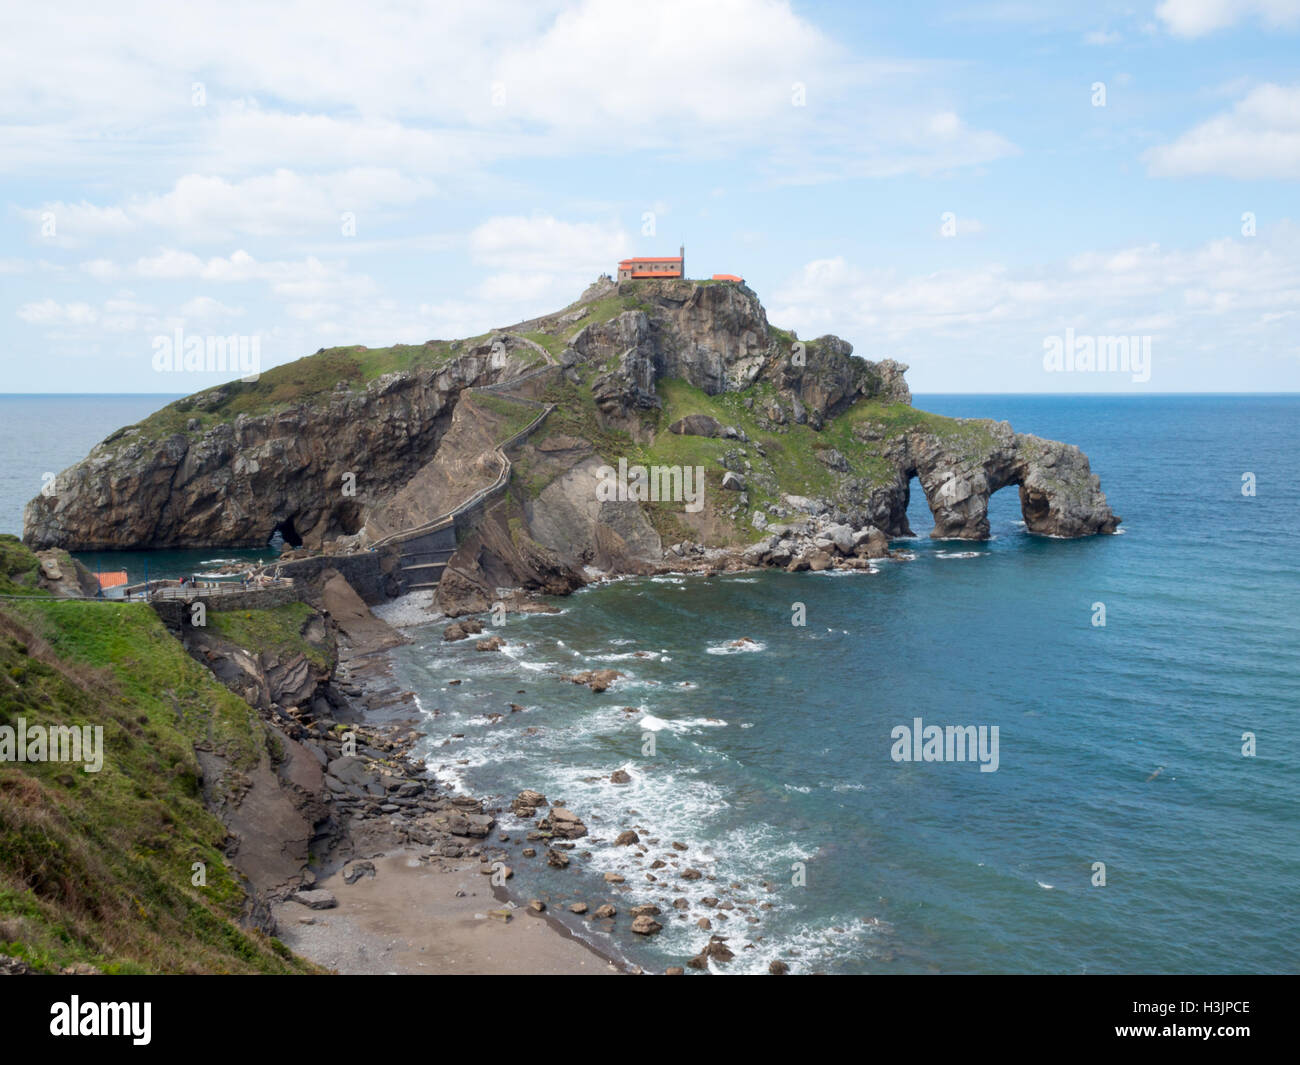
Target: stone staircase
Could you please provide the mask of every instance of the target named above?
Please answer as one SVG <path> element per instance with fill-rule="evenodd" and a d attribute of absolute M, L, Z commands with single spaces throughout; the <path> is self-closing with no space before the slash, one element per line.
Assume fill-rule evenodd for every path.
<path fill-rule="evenodd" d="M 521 384 L 551 371 L 557 364 L 548 351 L 529 339 L 511 334 L 504 334 L 533 348 L 545 358 L 546 365 L 505 382 L 471 388 L 468 392 L 488 392 L 502 398 L 538 409 L 538 415 L 520 431 L 491 449 L 491 455 L 497 462 L 499 473 L 492 483 L 474 493 L 443 514 L 429 522 L 387 536 L 370 545 L 375 549 L 396 545 L 399 553 L 400 571 L 404 592 L 436 588 L 457 547 L 456 519 L 497 494 L 504 492 L 511 476 L 511 463 L 505 451 L 520 442 L 538 428 L 553 409 L 553 405 L 509 394 Z"/>
<path fill-rule="evenodd" d="M 454 518 L 449 516 L 443 526 L 402 541 L 398 542 L 401 573 L 405 590 L 412 591 L 435 588 L 456 549 Z"/>

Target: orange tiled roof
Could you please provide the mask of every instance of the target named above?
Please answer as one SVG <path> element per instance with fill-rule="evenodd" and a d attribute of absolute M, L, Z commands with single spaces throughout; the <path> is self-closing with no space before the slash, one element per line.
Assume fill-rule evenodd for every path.
<path fill-rule="evenodd" d="M 650 262 L 681 262 L 683 258 L 679 257 L 637 257 L 621 260 L 619 264 L 621 266 L 631 263 Z"/>
<path fill-rule="evenodd" d="M 712 274 L 712 280 L 717 280 L 743 283 L 743 278 L 730 274 Z"/>

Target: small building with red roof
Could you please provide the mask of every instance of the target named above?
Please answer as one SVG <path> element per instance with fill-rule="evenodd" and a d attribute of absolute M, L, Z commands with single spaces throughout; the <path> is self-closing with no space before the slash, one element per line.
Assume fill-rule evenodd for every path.
<path fill-rule="evenodd" d="M 618 263 L 617 280 L 653 279 L 658 278 L 684 278 L 684 245 L 681 245 L 679 257 L 645 257 L 624 259 Z"/>

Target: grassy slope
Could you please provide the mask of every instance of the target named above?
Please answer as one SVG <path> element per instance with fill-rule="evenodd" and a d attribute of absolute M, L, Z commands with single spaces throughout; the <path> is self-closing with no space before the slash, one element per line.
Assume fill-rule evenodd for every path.
<path fill-rule="evenodd" d="M 37 588 L 40 566 L 39 561 L 33 553 L 23 546 L 17 537 L 8 534 L 0 536 L 0 594 L 39 595 L 47 594 Z"/>
<path fill-rule="evenodd" d="M 496 430 L 493 435 L 494 439 L 500 442 L 504 442 L 523 430 L 541 413 L 541 409 L 508 396 L 489 392 L 470 392 L 466 394 L 473 407 L 483 412 L 496 423 Z"/>
<path fill-rule="evenodd" d="M 226 829 L 203 805 L 194 742 L 222 749 L 235 767 L 256 765 L 268 740 L 253 711 L 190 658 L 147 606 L 43 601 L 35 595 L 26 602 L 0 600 L 0 723 L 102 725 L 104 765 L 98 774 L 69 763 L 0 763 L 0 953 L 16 955 L 43 972 L 84 961 L 108 972 L 292 972 L 310 969 L 277 941 L 241 930 L 235 922 L 244 902 L 244 890 L 220 851 Z M 30 554 L 8 537 L 0 538 L 0 582 L 30 571 Z M 206 863 L 207 886 L 191 886 L 192 862 Z"/>
<path fill-rule="evenodd" d="M 430 341 L 421 345 L 400 344 L 376 349 L 358 345 L 326 349 L 262 373 L 256 382 L 235 381 L 211 388 L 166 405 L 133 427 L 127 426 L 108 437 L 106 444 L 125 442 L 128 429 L 139 429 L 130 439 L 158 440 L 174 434 L 198 435 L 217 424 L 232 421 L 241 414 L 254 415 L 284 409 L 294 404 L 326 398 L 341 380 L 354 388 L 361 388 L 384 374 L 439 366 L 490 337 L 491 333 L 458 341 Z M 576 333 L 589 324 L 607 321 L 626 310 L 645 306 L 638 297 L 613 295 L 587 304 L 583 318 L 551 332 L 532 331 L 521 334 L 557 356 Z M 193 431 L 188 426 L 196 419 L 198 424 Z"/>
<path fill-rule="evenodd" d="M 302 637 L 302 631 L 307 622 L 316 612 L 305 602 L 294 602 L 262 610 L 209 612 L 206 619 L 208 629 L 243 648 L 256 652 L 273 652 L 285 658 L 300 652 L 313 664 L 322 669 L 329 669 L 333 665 L 326 651 Z"/>
<path fill-rule="evenodd" d="M 254 415 L 280 409 L 301 402 L 329 395 L 340 381 L 359 388 L 387 373 L 440 365 L 454 357 L 454 344 L 443 341 L 431 341 L 421 345 L 395 345 L 384 348 L 368 348 L 360 345 L 327 349 L 263 372 L 255 382 L 232 381 L 175 401 L 137 424 L 144 439 L 157 439 L 175 433 L 187 433 L 190 420 L 198 419 L 200 432 L 222 422 L 232 421 L 240 414 Z M 120 438 L 122 429 L 108 438 L 108 443 Z M 224 393 L 224 399 L 213 403 L 217 393 Z"/>

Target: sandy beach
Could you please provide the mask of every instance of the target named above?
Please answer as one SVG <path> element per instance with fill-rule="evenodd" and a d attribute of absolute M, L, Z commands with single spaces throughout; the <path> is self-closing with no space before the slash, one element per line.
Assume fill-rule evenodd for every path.
<path fill-rule="evenodd" d="M 619 973 L 614 964 L 543 915 L 522 906 L 512 909 L 509 921 L 488 914 L 508 907 L 504 895 L 497 897 L 476 860 L 419 861 L 413 849 L 372 859 L 376 873 L 346 885 L 342 870 L 318 882 L 339 902 L 333 909 L 313 910 L 293 900 L 278 903 L 274 910 L 281 940 L 295 952 L 341 974 L 516 975 L 607 975 Z"/>

